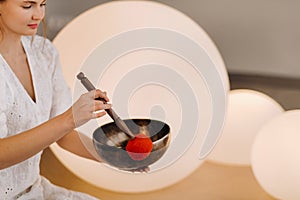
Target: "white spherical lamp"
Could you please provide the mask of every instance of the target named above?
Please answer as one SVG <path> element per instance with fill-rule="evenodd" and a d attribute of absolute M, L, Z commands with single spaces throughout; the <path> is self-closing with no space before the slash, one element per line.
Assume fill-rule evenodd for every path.
<path fill-rule="evenodd" d="M 74 101 L 86 91 L 78 80 L 74 80 L 78 71 L 82 71 L 96 87 L 107 91 L 116 111 L 122 119 L 131 118 L 153 118 L 166 121 L 171 129 L 171 141 L 167 151 L 161 159 L 151 165 L 149 173 L 130 173 L 114 169 L 108 165 L 81 158 L 61 149 L 57 144 L 52 145 L 51 149 L 60 161 L 77 176 L 90 183 L 108 190 L 133 193 L 138 192 L 147 192 L 163 188 L 178 182 L 196 170 L 210 151 L 219 135 L 224 121 L 227 103 L 227 96 L 229 88 L 229 82 L 226 69 L 220 53 L 210 38 L 201 27 L 184 14 L 172 8 L 162 4 L 150 1 L 111 1 L 111 2 L 97 6 L 83 13 L 69 23 L 57 36 L 53 41 L 59 52 L 64 74 L 69 85 L 73 90 Z M 93 131 L 100 126 L 112 121 L 107 116 L 97 120 L 91 120 L 77 129 L 86 137 L 83 141 L 88 150 L 93 150 Z"/>
<path fill-rule="evenodd" d="M 291 110 L 284 113 L 264 125 L 258 133 L 252 148 L 252 156 L 251 156 L 253 172 L 257 180 L 266 192 L 278 199 L 291 200 L 300 200 L 300 192 L 299 188 L 300 184 L 300 144 L 299 146 L 300 138 L 300 110 Z"/>
<path fill-rule="evenodd" d="M 250 154 L 253 141 L 259 129 L 269 120 L 283 112 L 283 108 L 274 100 L 270 97 L 260 92 L 247 89 L 237 89 L 229 91 L 229 97 L 227 115 L 223 131 L 221 136 L 218 142 L 209 157 L 209 160 L 219 163 L 234 165 L 241 165 L 245 166 L 250 165 Z"/>

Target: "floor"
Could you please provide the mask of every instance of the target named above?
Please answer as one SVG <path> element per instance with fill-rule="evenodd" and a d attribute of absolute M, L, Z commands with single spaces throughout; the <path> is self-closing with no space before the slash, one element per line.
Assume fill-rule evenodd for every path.
<path fill-rule="evenodd" d="M 134 194 L 130 194 L 118 193 L 98 188 L 87 183 L 77 177 L 69 171 L 60 163 L 49 149 L 46 149 L 43 154 L 41 164 L 41 173 L 54 183 L 61 186 L 74 190 L 85 192 L 91 194 L 104 200 L 136 200 L 140 199 L 147 200 L 170 200 L 183 199 L 198 200 L 198 199 L 213 200 L 270 200 L 274 199 L 263 191 L 263 190 L 256 181 L 253 175 L 250 167 L 237 167 L 221 165 L 215 163 L 207 162 L 203 164 L 193 173 L 182 181 L 172 186 L 154 192 Z M 240 88 L 247 89 L 254 89 L 265 93 L 273 98 L 287 110 L 300 108 L 300 80 L 295 80 L 272 77 L 262 77 L 233 74 L 230 78 L 231 89 L 236 89 Z"/>
<path fill-rule="evenodd" d="M 260 188 L 252 174 L 250 167 L 230 167 L 207 162 L 203 164 L 192 174 L 180 182 L 174 185 L 155 192 L 132 194 L 117 193 L 98 188 L 89 184 L 78 178 L 65 168 L 56 158 L 48 148 L 44 152 L 41 164 L 41 173 L 49 179 L 53 183 L 70 189 L 91 194 L 104 200 L 173 200 L 181 199 L 198 200 L 198 199 L 213 200 L 274 200 Z"/>

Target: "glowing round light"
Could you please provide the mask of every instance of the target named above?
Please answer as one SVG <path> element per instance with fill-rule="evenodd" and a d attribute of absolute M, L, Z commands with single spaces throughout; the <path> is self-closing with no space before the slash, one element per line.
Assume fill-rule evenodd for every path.
<path fill-rule="evenodd" d="M 212 148 L 220 133 L 225 116 L 229 81 L 224 63 L 216 47 L 205 31 L 192 20 L 180 12 L 165 5 L 149 1 L 114 1 L 95 7 L 83 13 L 67 25 L 54 40 L 54 44 L 60 52 L 64 75 L 75 96 L 87 91 L 80 85 L 74 89 L 74 85 L 79 84 L 75 79 L 78 70 L 82 69 L 95 86 L 108 91 L 115 109 L 122 118 L 143 117 L 149 113 L 160 120 L 166 120 L 171 127 L 172 141 L 170 147 L 164 157 L 149 168 L 158 170 L 146 173 L 133 174 L 112 169 L 103 164 L 81 158 L 63 150 L 56 144 L 51 145 L 51 149 L 57 157 L 68 169 L 81 178 L 94 185 L 110 190 L 124 192 L 142 192 L 156 190 L 173 184 L 181 180 L 193 172 L 202 163 L 204 158 Z M 97 121 L 91 120 L 92 122 L 79 128 L 85 137 L 85 144 L 88 150 L 94 150 L 90 135 L 95 128 L 94 124 L 98 125 L 111 121 L 104 117 Z M 186 130 L 184 135 L 179 133 L 184 124 L 194 120 L 200 123 L 195 128 L 196 132 Z M 141 43 L 136 44 L 137 41 L 148 42 L 148 34 L 158 36 L 157 43 L 145 45 Z M 189 148 L 182 151 L 173 144 L 177 142 L 190 144 Z M 172 163 L 168 163 L 173 151 L 181 155 Z M 190 43 L 198 51 L 186 51 L 185 49 Z M 107 51 L 102 51 L 109 44 L 115 44 L 114 48 Z M 182 113 L 197 114 L 191 121 L 189 114 L 186 118 Z M 187 97 L 185 88 L 189 89 L 194 98 Z M 121 110 L 124 102 L 128 103 L 128 110 Z M 193 108 L 188 111 L 180 106 L 187 105 Z M 203 63 L 199 65 L 194 65 L 194 59 Z M 125 91 L 121 97 L 116 91 Z M 160 168 L 159 163 L 165 164 L 165 168 Z M 185 137 L 196 133 L 194 138 Z M 95 72 L 95 68 L 100 69 L 101 73 Z M 143 83 L 135 77 L 142 78 Z M 131 37 L 135 40 L 125 40 Z M 73 48 L 75 42 L 78 48 Z M 202 49 L 199 55 L 198 48 Z M 193 53 L 192 57 L 185 58 Z M 173 21 L 177 23 L 169 23 Z"/>
<path fill-rule="evenodd" d="M 210 160 L 221 163 L 237 165 L 250 165 L 250 154 L 253 141 L 259 129 L 268 121 L 272 118 L 283 112 L 283 108 L 278 103 L 268 96 L 260 92 L 252 90 L 245 90 L 239 89 L 230 91 L 229 95 L 227 115 L 224 128 L 220 139 L 209 157 Z"/>
<path fill-rule="evenodd" d="M 299 146 L 300 138 L 300 110 L 291 110 L 286 112 L 285 112 L 267 123 L 259 131 L 252 148 L 252 154 L 251 158 L 252 164 L 252 169 L 256 178 L 261 186 L 271 195 L 278 199 L 291 200 L 300 200 L 300 192 L 299 188 L 300 184 L 300 144 Z"/>

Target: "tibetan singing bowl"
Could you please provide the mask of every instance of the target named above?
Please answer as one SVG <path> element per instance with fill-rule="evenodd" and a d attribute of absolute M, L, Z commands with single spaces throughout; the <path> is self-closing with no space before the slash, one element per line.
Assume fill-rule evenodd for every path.
<path fill-rule="evenodd" d="M 153 143 L 153 147 L 151 152 L 148 157 L 142 160 L 133 160 L 128 154 L 125 149 L 127 144 L 126 135 L 118 128 L 114 122 L 109 123 L 99 127 L 94 131 L 93 136 L 93 142 L 98 155 L 102 158 L 104 162 L 112 166 L 122 170 L 131 170 L 140 169 L 148 166 L 152 164 L 158 160 L 163 156 L 167 149 L 170 141 L 170 128 L 167 124 L 160 121 L 147 119 L 127 119 L 123 120 L 132 132 L 136 135 L 142 133 L 149 137 Z M 114 141 L 119 141 L 123 139 L 125 141 L 122 143 L 114 143 Z"/>

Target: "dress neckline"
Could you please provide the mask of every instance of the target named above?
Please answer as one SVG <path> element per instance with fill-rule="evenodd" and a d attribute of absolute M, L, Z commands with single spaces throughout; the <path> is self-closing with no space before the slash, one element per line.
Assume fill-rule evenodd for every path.
<path fill-rule="evenodd" d="M 27 60 L 29 68 L 29 71 L 31 76 L 35 100 L 31 97 L 27 91 L 24 86 L 11 68 L 1 53 L 0 56 L 4 62 L 5 63 L 4 65 L 7 69 L 15 82 L 20 89 L 22 91 L 32 104 L 37 104 L 38 100 L 38 97 L 36 91 L 36 83 L 34 74 L 34 70 L 32 66 L 33 63 L 32 62 L 30 55 L 31 52 L 30 51 L 29 41 L 25 41 L 25 39 L 22 35 L 21 39 L 21 43 L 26 55 Z"/>

